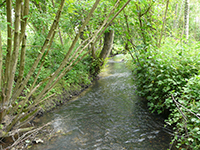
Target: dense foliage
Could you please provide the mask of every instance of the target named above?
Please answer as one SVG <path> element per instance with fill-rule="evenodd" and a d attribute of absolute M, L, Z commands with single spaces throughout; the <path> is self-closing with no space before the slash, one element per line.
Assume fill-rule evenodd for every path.
<path fill-rule="evenodd" d="M 22 4 L 20 0 L 0 0 L 0 100 L 0 134 L 6 135 L 10 131 L 18 124 L 28 123 L 40 109 L 45 107 L 43 102 L 50 103 L 50 98 L 74 87 L 78 88 L 90 84 L 92 77 L 97 75 L 104 60 L 102 53 L 105 48 L 110 54 L 113 38 L 114 40 L 114 47 L 111 53 L 129 53 L 131 57 L 131 65 L 129 65 L 133 71 L 138 95 L 147 98 L 149 107 L 153 112 L 162 113 L 168 110 L 170 114 L 166 123 L 174 126 L 175 135 L 173 142 L 178 147 L 184 147 L 190 149 L 199 149 L 200 142 L 199 113 L 199 90 L 200 58 L 199 53 L 200 45 L 199 41 L 200 29 L 200 20 L 198 16 L 200 10 L 197 6 L 200 4 L 198 0 L 191 0 L 189 6 L 188 1 L 150 0 L 119 0 L 115 1 L 103 0 L 63 0 L 59 1 L 55 0 L 50 1 L 40 0 L 24 0 Z M 105 40 L 108 33 L 112 33 L 110 43 Z M 186 26 L 189 27 L 189 41 L 186 35 Z M 5 117 L 9 118 L 11 122 L 5 122 Z M 190 15 L 187 15 L 189 7 L 190 5 Z M 186 19 L 189 20 L 186 24 Z"/>
<path fill-rule="evenodd" d="M 181 96 L 176 98 L 178 102 L 177 102 L 180 107 L 181 108 L 176 107 L 175 109 L 171 109 L 171 113 L 167 122 L 170 125 L 175 123 L 177 127 L 174 127 L 175 132 L 175 136 L 172 142 L 176 141 L 177 143 L 177 147 L 179 148 L 183 145 L 185 145 L 183 149 L 191 149 L 198 150 L 200 147 L 200 127 L 199 129 L 200 123 L 200 118 L 199 114 L 200 108 L 200 104 L 199 99 L 200 99 L 199 95 L 200 91 L 200 75 L 196 75 L 188 80 L 187 79 L 187 83 L 183 88 L 181 92 Z"/>
<path fill-rule="evenodd" d="M 196 14 L 199 14 L 199 10 L 197 6 L 198 1 L 192 0 L 194 1 L 190 1 L 190 7 L 189 40 L 187 41 L 185 33 L 185 10 L 187 9 L 185 1 L 165 1 L 160 2 L 156 1 L 143 1 L 143 4 L 138 3 L 130 6 L 135 12 L 128 15 L 128 24 L 129 30 L 126 35 L 128 39 L 129 48 L 131 52 L 131 64 L 129 60 L 128 66 L 133 70 L 136 85 L 137 87 L 137 94 L 147 99 L 149 108 L 152 112 L 169 114 L 169 116 L 166 121 L 166 125 L 172 125 L 174 130 L 174 137 L 171 144 L 181 149 L 199 149 L 200 144 L 200 140 L 199 124 L 200 120 L 199 113 L 199 95 L 200 89 L 199 85 L 200 63 L 200 46 L 198 34 L 199 34 L 199 28 L 197 28 L 199 20 Z M 167 11 L 166 20 L 164 18 Z M 134 29 L 138 30 L 136 33 Z"/>
<path fill-rule="evenodd" d="M 160 114 L 169 109 L 170 113 L 169 117 L 166 121 L 167 124 L 172 125 L 177 124 L 174 128 L 175 133 L 174 140 L 178 142 L 177 147 L 180 147 L 180 145 L 188 145 L 185 147 L 195 149 L 199 149 L 200 141 L 199 142 L 200 136 L 199 128 L 200 118 L 198 118 L 199 112 L 199 104 L 200 80 L 199 76 L 200 64 L 200 56 L 199 52 L 200 48 L 199 43 L 192 43 L 189 45 L 179 43 L 175 44 L 177 42 L 171 39 L 166 41 L 165 45 L 158 49 L 148 49 L 148 52 L 142 55 L 139 55 L 139 62 L 135 63 L 133 62 L 133 72 L 135 75 L 135 83 L 137 86 L 137 94 L 143 97 L 147 98 L 149 107 L 153 112 L 155 111 Z M 176 105 L 175 100 L 183 106 Z"/>

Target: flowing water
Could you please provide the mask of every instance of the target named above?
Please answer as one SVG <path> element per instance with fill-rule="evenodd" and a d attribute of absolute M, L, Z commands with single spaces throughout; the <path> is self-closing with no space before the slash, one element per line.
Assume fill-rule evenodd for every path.
<path fill-rule="evenodd" d="M 77 99 L 70 102 L 56 110 L 45 115 L 42 119 L 43 123 L 54 120 L 53 127 L 56 132 L 62 133 L 61 135 L 53 140 L 46 141 L 44 144 L 35 145 L 32 149 L 47 150 L 168 150 L 171 137 L 169 133 L 169 129 L 164 128 L 163 117 L 153 114 L 151 114 L 146 106 L 146 101 L 135 95 L 135 88 L 131 72 L 126 68 L 124 63 L 119 61 L 110 60 L 105 71 L 101 76 L 103 76 L 97 81 Z"/>

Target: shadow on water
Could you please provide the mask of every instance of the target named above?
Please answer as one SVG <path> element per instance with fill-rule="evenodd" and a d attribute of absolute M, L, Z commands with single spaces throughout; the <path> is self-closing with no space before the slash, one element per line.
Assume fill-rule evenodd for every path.
<path fill-rule="evenodd" d="M 130 150 L 166 150 L 169 146 L 171 135 L 168 133 L 169 129 L 164 128 L 164 118 L 149 112 L 146 106 L 146 102 L 142 99 L 136 96 L 134 92 L 135 90 L 131 72 L 126 68 L 124 63 L 113 61 L 115 60 L 110 60 L 105 72 L 101 74 L 102 78 L 94 83 L 82 96 L 77 99 L 46 115 L 42 119 L 43 123 L 54 120 L 53 127 L 57 132 L 62 131 L 64 134 L 53 140 L 48 141 L 44 144 L 35 146 L 31 149 L 56 150 L 60 150 L 64 149 L 71 150 L 121 150 L 125 149 Z"/>

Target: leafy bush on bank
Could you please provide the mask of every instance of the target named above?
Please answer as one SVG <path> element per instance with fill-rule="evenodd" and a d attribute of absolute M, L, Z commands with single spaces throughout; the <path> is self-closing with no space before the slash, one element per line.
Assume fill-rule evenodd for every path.
<path fill-rule="evenodd" d="M 170 110 L 171 114 L 169 116 L 167 123 L 171 124 L 175 124 L 175 136 L 174 140 L 178 140 L 177 147 L 184 145 L 188 145 L 189 148 L 195 149 L 199 149 L 200 143 L 200 128 L 199 124 L 200 120 L 195 116 L 183 108 L 181 108 L 187 117 L 186 125 L 187 131 L 183 127 L 185 126 L 185 122 L 183 118 L 183 115 L 179 112 L 177 107 L 172 98 L 172 93 L 175 98 L 179 102 L 188 109 L 194 113 L 198 113 L 200 109 L 199 97 L 200 89 L 199 79 L 200 61 L 200 43 L 192 44 L 188 46 L 184 44 L 180 44 L 175 41 L 170 39 L 171 40 L 166 41 L 165 45 L 159 49 L 155 50 L 150 48 L 147 53 L 138 55 L 139 62 L 134 62 L 132 67 L 135 78 L 135 83 L 137 87 L 137 94 L 148 99 L 148 106 L 152 112 L 157 111 L 157 113 L 161 113 L 166 110 Z"/>
<path fill-rule="evenodd" d="M 189 79 L 187 83 L 183 88 L 181 92 L 181 96 L 175 100 L 180 108 L 176 107 L 175 109 L 171 109 L 171 113 L 168 120 L 167 121 L 168 124 L 177 124 L 174 128 L 175 132 L 175 136 L 173 140 L 177 142 L 177 148 L 181 148 L 181 145 L 185 145 L 183 149 L 188 149 L 199 150 L 200 148 L 200 94 L 200 75 L 195 75 L 195 76 Z"/>

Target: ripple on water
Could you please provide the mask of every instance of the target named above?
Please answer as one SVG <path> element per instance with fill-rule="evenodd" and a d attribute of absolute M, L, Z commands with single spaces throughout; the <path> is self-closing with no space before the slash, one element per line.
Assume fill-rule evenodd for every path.
<path fill-rule="evenodd" d="M 124 63 L 116 63 L 113 61 L 106 67 L 106 76 L 103 76 L 100 80 L 96 81 L 94 85 L 90 87 L 88 91 L 78 99 L 67 104 L 52 113 L 46 115 L 47 119 L 43 116 L 43 120 L 55 120 L 53 126 L 57 131 L 60 130 L 67 134 L 60 136 L 54 141 L 50 141 L 43 145 L 34 148 L 48 150 L 52 149 L 86 150 L 124 150 L 122 149 L 131 150 L 166 150 L 169 146 L 170 136 L 163 127 L 164 126 L 162 117 L 151 113 L 147 110 L 146 102 L 142 99 L 136 96 L 134 92 L 135 88 L 132 78 L 132 75 L 130 71 L 126 69 Z"/>

